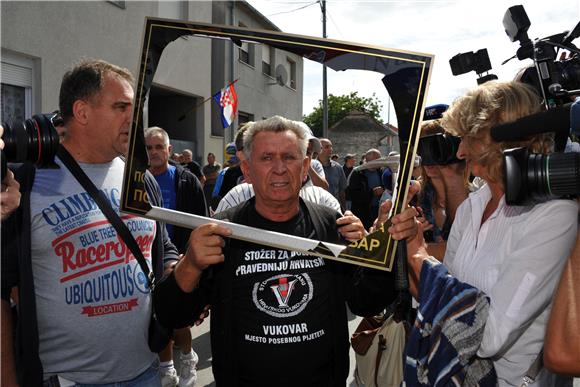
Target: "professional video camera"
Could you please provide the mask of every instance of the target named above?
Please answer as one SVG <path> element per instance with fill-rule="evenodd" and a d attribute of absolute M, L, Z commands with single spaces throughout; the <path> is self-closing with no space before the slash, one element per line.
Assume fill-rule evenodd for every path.
<path fill-rule="evenodd" d="M 498 80 L 497 76 L 493 74 L 489 74 L 483 75 L 492 68 L 487 49 L 483 48 L 474 53 L 475 52 L 460 53 L 451 58 L 449 62 L 452 72 L 454 76 L 467 73 L 467 72 L 474 71 L 478 74 L 477 84 L 479 85 L 491 80 Z"/>
<path fill-rule="evenodd" d="M 2 138 L 5 144 L 4 150 L 0 152 L 1 154 L 1 173 L 2 179 L 6 174 L 7 162 L 12 162 L 16 163 L 25 162 L 35 163 L 39 167 L 48 167 L 54 165 L 54 158 L 57 152 L 59 144 L 59 135 L 54 127 L 62 125 L 62 119 L 58 113 L 54 112 L 49 114 L 43 114 L 35 115 L 31 118 L 24 121 L 13 121 L 3 124 L 4 130 Z"/>
<path fill-rule="evenodd" d="M 456 156 L 461 139 L 458 137 L 445 133 L 438 133 L 422 137 L 419 140 L 417 153 L 421 156 L 421 165 L 447 165 L 461 161 Z M 441 118 L 443 113 L 447 110 L 448 105 L 443 104 L 426 107 L 423 120 L 427 121 Z"/>
<path fill-rule="evenodd" d="M 580 94 L 580 68 L 579 49 L 571 42 L 580 35 L 580 22 L 569 32 L 567 31 L 541 39 L 532 40 L 528 37 L 527 32 L 531 24 L 523 6 L 518 5 L 509 8 L 504 15 L 503 24 L 507 35 L 512 42 L 519 41 L 520 45 L 515 56 L 503 62 L 504 63 L 516 57 L 520 60 L 533 59 L 535 65 L 526 69 L 521 76 L 521 81 L 529 84 L 535 87 L 544 100 L 544 104 L 548 108 L 564 104 L 568 101 L 570 96 Z M 557 60 L 560 49 L 570 50 L 572 57 L 561 60 Z"/>
<path fill-rule="evenodd" d="M 527 31 L 531 24 L 523 6 L 519 5 L 508 8 L 502 21 L 506 32 L 512 42 L 519 41 L 520 45 L 515 56 L 519 59 L 533 59 L 535 65 L 526 69 L 519 80 L 536 88 L 543 99 L 546 111 L 521 118 L 512 123 L 499 125 L 491 130 L 492 138 L 497 141 L 512 141 L 526 138 L 539 133 L 554 132 L 555 146 L 556 153 L 546 155 L 532 154 L 525 148 L 517 148 L 504 151 L 504 168 L 506 195 L 506 203 L 510 205 L 523 205 L 536 203 L 556 198 L 580 196 L 580 153 L 562 153 L 570 134 L 580 135 L 580 128 L 571 128 L 574 111 L 571 107 L 570 96 L 580 94 L 580 67 L 579 52 L 572 41 L 580 35 L 580 22 L 572 30 L 533 41 L 528 38 Z M 572 57 L 564 60 L 557 61 L 559 49 L 568 50 L 573 53 Z"/>
<path fill-rule="evenodd" d="M 504 172 L 506 195 L 506 204 L 511 205 L 527 205 L 556 198 L 580 196 L 580 153 L 554 153 L 546 155 L 540 154 L 530 154 L 526 148 L 516 148 L 504 151 Z M 513 141 L 523 139 L 532 135 L 547 132 L 555 132 L 557 137 L 566 136 L 571 133 L 580 135 L 580 128 L 575 128 L 570 122 L 577 123 L 580 119 L 579 113 L 572 108 L 573 104 L 568 104 L 527 116 L 510 123 L 501 124 L 491 129 L 491 136 L 496 141 Z M 574 103 L 580 107 L 580 100 Z"/>

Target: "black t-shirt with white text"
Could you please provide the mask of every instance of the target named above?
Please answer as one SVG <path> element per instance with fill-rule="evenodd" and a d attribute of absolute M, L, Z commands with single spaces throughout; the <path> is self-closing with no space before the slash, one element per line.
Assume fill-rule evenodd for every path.
<path fill-rule="evenodd" d="M 326 386 L 330 378 L 332 359 L 332 346 L 328 329 L 331 310 L 330 301 L 330 278 L 322 258 L 231 239 L 227 259 L 235 259 L 237 263 L 233 287 L 234 324 L 237 347 L 235 353 L 239 354 L 238 365 L 240 386 L 278 385 L 295 385 L 298 380 L 301 386 Z M 302 203 L 299 213 L 291 220 L 284 222 L 272 222 L 259 215 L 253 207 L 250 211 L 252 222 L 249 226 L 313 239 L 317 239 L 310 219 L 305 215 L 306 209 Z"/>

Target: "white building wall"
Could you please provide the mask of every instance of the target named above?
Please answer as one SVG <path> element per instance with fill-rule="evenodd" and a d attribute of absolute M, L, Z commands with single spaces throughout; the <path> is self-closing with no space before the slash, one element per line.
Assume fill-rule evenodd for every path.
<path fill-rule="evenodd" d="M 68 68 L 82 57 L 99 58 L 127 68 L 137 75 L 143 34 L 144 20 L 146 16 L 187 19 L 211 24 L 217 4 L 207 1 L 126 1 L 124 10 L 109 1 L 1 1 L 1 44 L 3 56 L 9 53 L 16 57 L 25 58 L 33 67 L 33 113 L 48 112 L 58 109 L 58 94 L 62 77 Z M 221 60 L 212 62 L 212 47 L 209 39 L 200 38 L 184 39 L 180 38 L 169 46 L 160 63 L 154 81 L 155 85 L 196 98 L 202 101 L 226 85 L 230 72 L 229 47 L 217 56 Z M 241 78 L 236 85 L 240 103 L 239 110 L 252 113 L 257 120 L 277 113 L 295 119 L 302 117 L 302 60 L 297 56 L 297 86 L 295 90 L 286 86 L 268 85 L 276 80 L 261 73 L 261 46 L 255 46 L 255 69 L 238 61 L 238 53 L 235 49 L 235 78 Z M 207 152 L 214 152 L 221 163 L 224 150 L 224 137 L 211 135 L 213 101 L 209 101 L 197 108 L 195 123 L 191 129 L 196 132 L 197 153 L 204 163 Z M 235 13 L 236 27 L 240 21 L 250 28 L 274 28 L 242 2 L 235 2 Z M 217 6 L 220 23 L 229 22 L 227 1 Z M 285 61 L 277 51 L 274 66 Z M 216 78 L 213 73 L 223 74 Z"/>
<path fill-rule="evenodd" d="M 30 57 L 39 62 L 40 96 L 40 105 L 35 113 L 52 111 L 58 108 L 58 95 L 62 76 L 71 65 L 82 57 L 100 58 L 127 68 L 137 73 L 140 45 L 145 16 L 157 14 L 157 4 L 152 2 L 126 2 L 126 9 L 122 9 L 111 3 L 103 1 L 83 2 L 19 2 L 2 1 L 0 5 L 1 11 L 1 45 L 3 50 L 7 49 L 24 56 Z"/>

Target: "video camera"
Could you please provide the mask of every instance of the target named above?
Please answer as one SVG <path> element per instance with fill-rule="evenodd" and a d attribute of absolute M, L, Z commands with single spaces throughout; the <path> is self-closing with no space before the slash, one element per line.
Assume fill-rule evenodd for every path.
<path fill-rule="evenodd" d="M 482 75 L 487 72 L 492 68 L 487 49 L 479 49 L 477 52 L 470 52 L 458 54 L 451 58 L 449 62 L 452 72 L 454 76 L 467 73 L 467 72 L 474 71 L 478 74 L 477 84 L 479 85 L 491 80 L 496 80 L 499 78 L 493 74 Z"/>
<path fill-rule="evenodd" d="M 579 52 L 572 41 L 580 35 L 580 21 L 573 30 L 533 41 L 528 38 L 527 31 L 531 24 L 523 6 L 519 5 L 508 8 L 502 21 L 506 32 L 512 42 L 519 41 L 520 45 L 515 56 L 519 59 L 533 59 L 535 65 L 526 69 L 519 80 L 532 86 L 540 93 L 547 110 L 492 128 L 491 135 L 495 141 L 512 141 L 526 138 L 539 133 L 554 132 L 556 153 L 546 155 L 530 153 L 527 148 L 517 148 L 504 151 L 504 172 L 506 195 L 506 204 L 511 205 L 526 205 L 557 198 L 580 196 L 580 153 L 563 153 L 569 134 L 580 135 L 580 128 L 571 128 L 571 123 L 580 119 L 571 107 L 570 97 L 580 93 L 580 67 Z M 574 54 L 570 59 L 557 61 L 559 49 L 566 49 Z"/>
<path fill-rule="evenodd" d="M 504 151 L 504 172 L 506 195 L 506 204 L 511 205 L 527 205 L 557 198 L 580 196 L 580 153 L 554 153 L 546 155 L 530 153 L 527 148 L 515 148 Z M 491 136 L 496 141 L 512 141 L 526 138 L 532 135 L 547 132 L 555 132 L 557 137 L 566 136 L 571 133 L 580 134 L 580 128 L 576 128 L 570 123 L 580 120 L 580 109 L 572 109 L 573 104 L 567 104 L 549 110 L 523 117 L 513 122 L 499 125 L 491 129 Z M 576 103 L 580 108 L 580 99 Z"/>
<path fill-rule="evenodd" d="M 580 21 L 570 32 L 566 31 L 541 39 L 532 40 L 528 37 L 527 32 L 531 24 L 523 6 L 519 5 L 508 8 L 504 16 L 503 25 L 507 35 L 512 42 L 519 41 L 520 45 L 514 57 L 507 59 L 504 63 L 516 57 L 520 60 L 532 59 L 535 65 L 526 69 L 522 74 L 520 80 L 535 87 L 544 100 L 545 108 L 551 108 L 565 103 L 570 96 L 580 94 L 580 61 L 578 48 L 571 42 L 580 35 Z M 570 59 L 557 60 L 559 49 L 565 49 L 574 53 Z"/>
<path fill-rule="evenodd" d="M 54 158 L 58 150 L 60 139 L 55 127 L 64 124 L 58 112 L 48 114 L 42 114 L 36 115 L 24 121 L 18 121 L 14 120 L 8 123 L 3 123 L 4 131 L 2 138 L 5 144 L 3 151 L 0 151 L 1 157 L 1 174 L 2 178 L 7 174 L 7 162 L 19 163 L 30 162 L 35 164 L 39 167 L 47 167 L 54 166 Z"/>
<path fill-rule="evenodd" d="M 417 153 L 421 156 L 421 165 L 447 165 L 459 162 L 456 156 L 461 140 L 460 138 L 446 133 L 438 133 L 436 134 L 428 135 L 420 138 L 419 140 Z M 442 104 L 426 107 L 423 119 L 427 121 L 441 118 L 443 113 L 447 110 L 448 105 Z"/>

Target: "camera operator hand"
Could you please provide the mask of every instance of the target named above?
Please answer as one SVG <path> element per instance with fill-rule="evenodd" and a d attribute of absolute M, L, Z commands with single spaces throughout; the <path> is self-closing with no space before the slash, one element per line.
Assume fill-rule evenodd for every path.
<path fill-rule="evenodd" d="M 21 185 L 14 179 L 13 171 L 7 170 L 6 175 L 3 179 L 1 184 L 0 199 L 0 221 L 5 220 L 20 204 L 20 199 L 21 195 L 19 190 Z M 2 139 L 4 128 L 0 124 L 0 150 L 4 149 L 4 143 Z"/>
<path fill-rule="evenodd" d="M 580 376 L 580 333 L 578 329 L 570 328 L 580 325 L 580 231 L 576 240 L 576 244 L 562 274 L 553 305 L 545 339 L 544 350 L 544 362 L 546 367 L 553 372 L 570 375 Z"/>
<path fill-rule="evenodd" d="M 1 185 L 0 200 L 0 220 L 2 221 L 6 219 L 15 209 L 19 207 L 20 203 L 20 199 L 21 195 L 19 189 L 20 185 L 14 178 L 13 172 L 7 169 L 7 174 L 2 181 Z"/>

